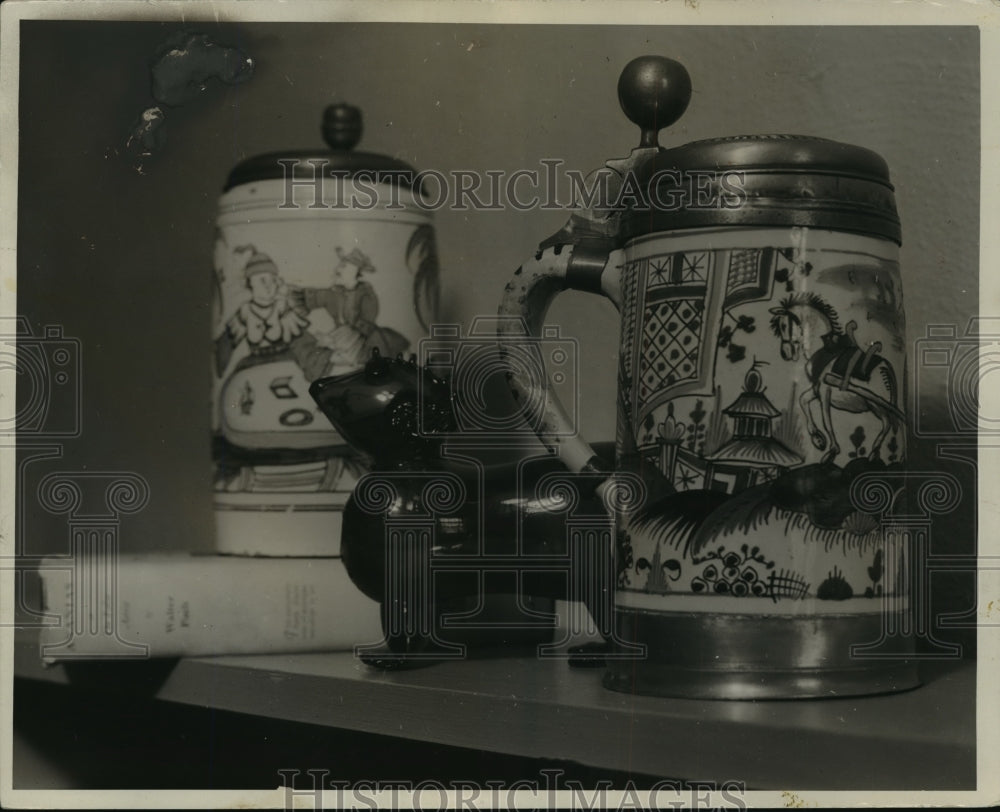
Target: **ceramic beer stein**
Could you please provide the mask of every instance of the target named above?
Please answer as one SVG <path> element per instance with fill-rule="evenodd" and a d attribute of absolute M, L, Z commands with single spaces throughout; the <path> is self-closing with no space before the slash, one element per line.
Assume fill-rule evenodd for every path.
<path fill-rule="evenodd" d="M 361 112 L 349 105 L 333 105 L 324 112 L 323 133 L 331 151 L 276 153 L 252 157 L 233 168 L 220 201 L 216 245 L 212 415 L 217 547 L 219 552 L 273 555 L 339 555 L 340 513 L 362 468 L 360 462 L 321 413 L 307 391 L 312 380 L 360 368 L 376 349 L 385 356 L 412 353 L 434 319 L 437 300 L 437 259 L 430 213 L 414 184 L 418 179 L 412 167 L 390 157 L 351 150 L 361 137 Z"/>
<path fill-rule="evenodd" d="M 606 295 L 619 309 L 616 471 L 639 475 L 645 493 L 617 511 L 615 609 L 617 646 L 645 646 L 644 657 L 611 659 L 605 683 L 615 690 L 691 697 L 764 698 L 844 695 L 905 689 L 917 684 L 911 639 L 899 635 L 878 657 L 861 657 L 907 609 L 907 552 L 900 537 L 883 532 L 879 515 L 860 506 L 857 491 L 869 478 L 901 468 L 905 456 L 904 325 L 898 259 L 900 229 L 886 163 L 870 150 L 820 138 L 783 135 L 719 138 L 666 149 L 657 146 L 657 131 L 681 117 L 691 96 L 690 80 L 683 66 L 666 58 L 642 57 L 629 64 L 618 83 L 622 108 L 643 131 L 639 148 L 591 176 L 604 186 L 507 284 L 500 314 L 521 317 L 532 335 L 540 336 L 548 303 L 560 290 L 577 289 Z M 575 472 L 601 467 L 544 382 L 512 367 L 509 378 L 542 440 Z M 500 334 L 501 349 L 521 337 Z"/>

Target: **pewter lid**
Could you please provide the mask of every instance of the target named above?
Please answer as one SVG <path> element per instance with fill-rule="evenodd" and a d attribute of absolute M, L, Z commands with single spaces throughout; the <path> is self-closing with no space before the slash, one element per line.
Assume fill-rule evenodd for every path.
<path fill-rule="evenodd" d="M 401 160 L 377 153 L 354 151 L 354 147 L 360 140 L 363 130 L 361 110 L 354 106 L 342 103 L 328 106 L 324 111 L 321 132 L 329 150 L 296 150 L 267 153 L 251 157 L 237 164 L 231 171 L 225 184 L 224 192 L 239 185 L 265 180 L 284 179 L 287 171 L 282 161 L 293 161 L 293 178 L 311 180 L 314 176 L 316 162 L 325 162 L 319 165 L 327 177 L 351 178 L 360 173 L 372 173 L 379 181 L 410 188 L 417 174 L 413 167 Z"/>
<path fill-rule="evenodd" d="M 627 117 L 641 128 L 640 144 L 629 159 L 607 163 L 619 172 L 634 173 L 639 199 L 621 212 L 616 236 L 623 241 L 647 233 L 712 226 L 807 227 L 846 231 L 874 236 L 900 243 L 900 225 L 886 161 L 872 150 L 819 137 L 799 135 L 745 135 L 702 140 L 667 149 L 658 146 L 657 132 L 681 118 L 691 98 L 691 82 L 685 68 L 678 62 L 659 56 L 641 56 L 628 64 L 619 78 L 618 99 Z"/>
<path fill-rule="evenodd" d="M 654 231 L 713 226 L 806 227 L 846 231 L 901 242 L 901 229 L 885 159 L 869 149 L 824 138 L 796 135 L 746 135 L 697 141 L 660 152 L 643 165 L 637 174 L 639 183 L 649 196 L 650 212 L 635 211 L 624 217 L 623 227 L 629 236 Z"/>

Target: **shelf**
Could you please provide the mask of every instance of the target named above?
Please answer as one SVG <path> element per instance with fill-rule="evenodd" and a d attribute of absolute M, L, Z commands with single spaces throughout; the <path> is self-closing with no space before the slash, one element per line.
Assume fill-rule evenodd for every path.
<path fill-rule="evenodd" d="M 348 653 L 300 655 L 234 656 L 179 660 L 157 691 L 157 698 L 168 701 L 450 745 L 551 760 L 569 760 L 590 766 L 652 776 L 744 781 L 749 789 L 887 790 L 892 789 L 971 789 L 975 787 L 976 663 L 968 661 L 924 664 L 924 686 L 910 692 L 876 697 L 766 702 L 703 701 L 638 697 L 604 690 L 600 670 L 572 669 L 563 661 L 525 657 L 440 663 L 412 671 L 385 673 L 366 667 Z M 15 663 L 18 676 L 73 684 L 63 667 L 42 668 L 32 647 L 21 638 Z"/>

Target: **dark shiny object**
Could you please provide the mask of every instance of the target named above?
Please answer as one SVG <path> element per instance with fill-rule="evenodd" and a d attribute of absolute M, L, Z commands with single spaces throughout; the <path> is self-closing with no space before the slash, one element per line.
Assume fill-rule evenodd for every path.
<path fill-rule="evenodd" d="M 549 621 L 525 630 L 523 617 L 514 612 L 517 595 L 533 612 L 553 612 L 553 600 L 568 598 L 567 574 L 544 564 L 569 560 L 565 507 L 550 499 L 531 497 L 540 478 L 567 470 L 551 457 L 525 461 L 509 459 L 481 467 L 465 458 L 448 458 L 442 438 L 455 431 L 451 386 L 411 360 L 384 358 L 376 351 L 363 369 L 345 375 L 319 379 L 310 386 L 310 394 L 343 437 L 371 460 L 372 471 L 359 482 L 344 508 L 341 552 L 348 574 L 363 593 L 382 604 L 384 628 L 387 609 L 411 611 L 409 606 L 386 607 L 387 527 L 394 523 L 433 519 L 433 541 L 424 554 L 434 562 L 435 634 L 449 642 L 459 641 L 476 648 L 551 643 L 554 625 Z M 494 604 L 494 615 L 506 613 L 506 628 L 481 629 L 469 637 L 440 626 L 440 617 L 450 612 L 473 610 L 479 600 Z M 412 634 L 393 634 L 385 628 L 390 654 L 367 655 L 364 661 L 383 668 L 406 665 L 391 654 L 433 654 L 436 640 Z M 592 491 L 607 475 L 596 472 L 590 479 L 590 496 L 584 495 L 575 508 L 574 517 L 591 516 L 597 524 L 608 521 L 605 505 Z M 467 498 L 455 509 L 439 511 L 434 504 L 437 494 L 427 487 L 456 480 L 462 481 Z M 384 510 L 374 511 L 364 506 L 369 487 L 390 487 L 396 496 Z M 579 657 L 579 665 L 603 664 L 599 652 L 587 647 Z M 609 572 L 612 552 L 608 548 L 605 566 L 585 568 L 588 572 Z M 604 585 L 595 583 L 587 594 L 598 595 Z M 503 556 L 510 566 L 489 567 Z M 414 602 L 423 598 L 419 591 L 411 593 Z"/>
<path fill-rule="evenodd" d="M 310 387 L 310 394 L 350 446 L 370 456 L 373 470 L 380 471 L 437 469 L 442 466 L 442 439 L 431 432 L 420 431 L 421 425 L 444 432 L 454 429 L 450 386 L 416 364 L 415 356 L 408 360 L 384 358 L 376 348 L 363 368 L 343 375 L 317 379 Z M 418 404 L 418 395 L 423 395 L 423 405 Z"/>

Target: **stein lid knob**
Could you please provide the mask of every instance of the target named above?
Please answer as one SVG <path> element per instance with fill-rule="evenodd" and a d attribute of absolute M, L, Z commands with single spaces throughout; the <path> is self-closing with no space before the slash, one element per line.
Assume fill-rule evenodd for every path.
<path fill-rule="evenodd" d="M 244 160 L 231 170 L 225 186 L 225 191 L 240 185 L 269 180 L 288 180 L 290 171 L 293 179 L 312 180 L 317 170 L 329 176 L 352 177 L 359 173 L 369 174 L 379 182 L 397 185 L 419 191 L 419 175 L 409 164 L 399 159 L 382 154 L 353 150 L 363 135 L 362 111 L 356 106 L 337 102 L 326 107 L 323 112 L 321 130 L 327 149 L 292 150 L 262 154 Z"/>
<path fill-rule="evenodd" d="M 358 107 L 344 103 L 330 104 L 324 111 L 321 130 L 324 141 L 333 150 L 349 150 L 354 148 L 360 140 L 363 130 L 363 124 L 361 111 Z"/>
<path fill-rule="evenodd" d="M 658 131 L 677 121 L 684 113 L 691 99 L 692 87 L 689 73 L 680 62 L 663 56 L 645 55 L 633 59 L 623 69 L 618 80 L 617 89 L 620 106 L 627 117 L 641 129 L 640 144 L 626 157 L 608 160 L 596 173 L 607 181 L 598 200 L 577 201 L 577 208 L 565 226 L 539 245 L 541 250 L 554 245 L 574 244 L 582 240 L 609 240 L 613 243 L 618 240 L 623 211 L 617 201 L 626 178 L 640 171 L 648 162 L 664 152 L 658 145 Z"/>
<path fill-rule="evenodd" d="M 641 129 L 640 147 L 658 147 L 657 132 L 675 122 L 684 114 L 691 98 L 692 89 L 690 75 L 680 62 L 661 56 L 648 55 L 635 58 L 623 69 L 618 82 L 618 96 L 621 107 L 626 116 Z"/>

